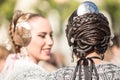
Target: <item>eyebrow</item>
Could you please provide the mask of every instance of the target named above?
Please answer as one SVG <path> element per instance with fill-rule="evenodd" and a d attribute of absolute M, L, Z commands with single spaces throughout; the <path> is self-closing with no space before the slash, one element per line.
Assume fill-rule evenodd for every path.
<path fill-rule="evenodd" d="M 43 34 L 47 34 L 47 32 L 39 32 L 37 33 Z M 50 32 L 50 34 L 53 34 L 53 32 Z"/>

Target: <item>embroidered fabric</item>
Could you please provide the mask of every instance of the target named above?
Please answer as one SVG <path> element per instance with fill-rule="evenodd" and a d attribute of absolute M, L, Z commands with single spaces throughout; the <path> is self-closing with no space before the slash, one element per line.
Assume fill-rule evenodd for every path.
<path fill-rule="evenodd" d="M 30 68 L 23 70 L 17 72 L 10 75 L 10 79 L 8 80 L 46 80 L 44 78 L 46 77 L 44 76 L 48 74 L 46 73 L 39 68 L 37 67 L 30 67 Z"/>
<path fill-rule="evenodd" d="M 14 65 L 14 67 L 12 71 L 10 72 L 12 73 L 6 74 L 7 73 L 0 74 L 0 80 L 45 80 L 45 78 L 47 74 L 43 68 L 38 65 L 37 65 L 32 62 L 25 60 L 27 61 L 23 60 L 17 60 Z"/>
<path fill-rule="evenodd" d="M 99 76 L 99 80 L 120 80 L 120 76 L 119 78 L 120 74 L 120 67 L 119 67 L 116 65 L 112 64 L 108 62 L 103 62 L 102 64 L 96 65 L 96 68 Z M 75 67 L 73 66 L 66 66 L 68 67 L 61 68 L 54 72 L 48 75 L 47 74 L 46 80 L 72 80 L 72 79 L 74 72 Z M 92 76 L 92 80 L 96 80 L 95 74 L 93 71 Z M 86 80 L 84 78 L 84 73 L 80 73 L 82 74 L 82 80 Z M 79 74 L 78 73 L 76 74 L 77 76 L 75 80 L 76 80 L 80 79 L 78 77 Z"/>

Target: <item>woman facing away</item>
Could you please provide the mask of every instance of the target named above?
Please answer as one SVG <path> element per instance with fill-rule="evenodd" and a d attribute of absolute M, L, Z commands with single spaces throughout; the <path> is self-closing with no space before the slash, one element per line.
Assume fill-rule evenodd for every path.
<path fill-rule="evenodd" d="M 41 15 L 33 13 L 24 13 L 18 10 L 19 11 L 16 11 L 13 17 L 12 21 L 10 25 L 10 36 L 14 46 L 15 50 L 15 54 L 9 55 L 6 62 L 3 72 L 2 77 L 1 76 L 0 80 L 43 80 L 47 73 L 46 72 L 43 68 L 38 65 L 38 62 L 44 60 L 49 60 L 50 58 L 50 53 L 53 43 L 52 34 L 52 30 L 51 26 L 49 22 L 46 18 Z"/>
<path fill-rule="evenodd" d="M 67 27 L 66 30 L 66 34 L 70 48 L 71 46 L 72 48 L 73 55 L 75 55 L 77 59 L 77 64 L 74 66 L 69 66 L 61 68 L 54 72 L 49 74 L 46 79 L 47 80 L 120 80 L 120 67 L 117 66 L 109 62 L 103 61 L 104 57 L 104 54 L 109 46 L 110 46 L 111 40 L 111 33 L 108 21 L 106 17 L 101 13 L 100 14 L 97 7 L 93 2 L 87 1 L 85 1 L 73 12 L 68 21 Z"/>

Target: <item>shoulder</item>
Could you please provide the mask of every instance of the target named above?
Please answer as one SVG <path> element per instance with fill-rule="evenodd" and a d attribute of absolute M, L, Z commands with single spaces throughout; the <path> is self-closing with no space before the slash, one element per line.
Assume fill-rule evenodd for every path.
<path fill-rule="evenodd" d="M 17 61 L 14 66 L 14 68 L 10 76 L 10 80 L 24 80 L 22 79 L 27 80 L 32 80 L 30 79 L 39 80 L 44 80 L 44 79 L 47 74 L 44 70 L 45 69 L 43 69 L 38 65 L 33 63 L 29 63 L 25 61 L 24 62 L 22 61 Z"/>
<path fill-rule="evenodd" d="M 109 62 L 103 62 L 102 64 L 96 65 L 97 70 L 100 72 L 102 69 L 103 72 L 114 71 L 120 71 L 120 66 L 118 66 Z"/>
<path fill-rule="evenodd" d="M 120 79 L 119 75 L 120 77 L 120 67 L 111 63 L 107 62 L 96 66 L 97 70 L 101 80 L 105 80 L 103 79 L 108 80 L 106 79 L 113 80 L 119 80 Z"/>
<path fill-rule="evenodd" d="M 71 66 L 68 66 L 61 68 L 47 75 L 47 80 L 62 80 L 71 79 L 72 75 L 74 71 L 75 67 Z"/>

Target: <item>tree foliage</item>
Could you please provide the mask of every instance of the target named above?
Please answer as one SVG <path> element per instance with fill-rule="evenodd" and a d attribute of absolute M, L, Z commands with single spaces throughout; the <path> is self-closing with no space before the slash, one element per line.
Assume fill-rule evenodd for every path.
<path fill-rule="evenodd" d="M 14 9 L 16 2 L 16 0 L 0 0 L 0 17 L 4 17 L 3 16 L 9 20 L 11 20 Z"/>
<path fill-rule="evenodd" d="M 112 24 L 113 30 L 115 33 L 120 33 L 120 1 L 118 0 L 104 0 L 102 7 L 109 13 L 112 20 Z"/>
<path fill-rule="evenodd" d="M 79 2 L 76 0 L 64 0 L 67 2 L 60 3 L 56 1 L 58 0 L 36 0 L 38 1 L 34 8 L 37 12 L 42 14 L 46 16 L 48 16 L 48 15 L 51 10 L 55 10 L 59 15 L 60 16 L 59 19 L 60 22 L 58 23 L 60 23 L 58 27 L 59 27 L 58 37 L 59 36 L 60 36 L 62 32 L 63 26 L 64 28 L 64 23 L 73 11 L 74 10 L 75 10 L 80 3 L 81 2 Z M 120 25 L 119 27 L 120 23 L 120 1 L 118 0 L 103 0 L 102 7 L 101 5 L 102 9 L 104 9 L 110 14 L 112 21 L 113 31 L 116 33 L 120 33 Z M 0 18 L 2 18 L 4 16 L 6 19 L 11 20 L 13 13 L 17 0 L 0 0 Z M 1 24 L 1 20 L 0 22 Z"/>
<path fill-rule="evenodd" d="M 66 20 L 73 11 L 74 10 L 78 7 L 79 4 L 80 3 L 75 0 L 73 0 L 61 3 L 58 3 L 54 0 L 46 0 L 42 1 L 44 0 L 39 0 L 38 3 L 35 8 L 36 10 L 37 11 L 45 15 L 46 17 L 52 9 L 53 10 L 54 10 L 58 12 L 60 17 L 59 20 L 60 18 L 59 22 L 60 21 L 59 23 L 61 24 L 57 27 L 59 27 L 59 33 L 58 31 L 57 36 L 59 36 L 64 32 L 62 32 L 64 25 L 65 20 Z"/>

